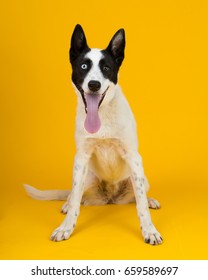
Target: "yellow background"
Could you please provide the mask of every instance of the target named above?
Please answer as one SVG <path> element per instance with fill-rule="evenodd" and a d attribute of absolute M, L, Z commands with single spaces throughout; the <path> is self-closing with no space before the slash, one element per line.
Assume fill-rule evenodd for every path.
<path fill-rule="evenodd" d="M 1 21 L 1 68 L 0 72 L 1 100 L 1 140 L 0 247 L 0 259 L 208 259 L 208 244 L 207 240 L 208 224 L 207 214 L 208 188 L 207 164 L 208 152 L 208 134 L 207 130 L 208 112 L 208 88 L 207 84 L 208 50 L 208 10 L 207 1 L 165 1 L 114 1 L 110 0 L 100 1 L 44 1 L 40 0 L 28 1 L 18 0 L 1 3 L 0 15 Z M 71 188 L 73 158 L 75 153 L 74 130 L 76 98 L 70 82 L 71 68 L 68 61 L 68 52 L 71 33 L 76 23 L 81 24 L 85 30 L 89 45 L 93 47 L 105 48 L 113 35 L 120 27 L 125 28 L 127 37 L 126 56 L 120 72 L 120 84 L 128 99 L 136 118 L 140 144 L 140 152 L 143 157 L 145 170 L 151 184 L 150 195 L 158 199 L 162 205 L 161 210 L 151 212 L 154 223 L 164 237 L 164 245 L 154 247 L 143 243 L 136 212 L 135 205 L 91 207 L 82 207 L 77 226 L 69 242 L 54 243 L 49 240 L 50 233 L 64 220 L 59 211 L 63 202 L 43 202 L 33 200 L 26 196 L 21 183 L 27 183 L 42 189 Z"/>

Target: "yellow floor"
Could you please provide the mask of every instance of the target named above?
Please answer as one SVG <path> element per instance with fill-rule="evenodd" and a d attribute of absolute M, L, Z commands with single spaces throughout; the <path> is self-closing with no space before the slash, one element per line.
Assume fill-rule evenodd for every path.
<path fill-rule="evenodd" d="M 151 246 L 144 243 L 140 231 L 135 208 L 135 204 L 119 206 L 117 205 L 111 205 L 96 207 L 82 207 L 76 228 L 72 236 L 68 241 L 60 242 L 53 242 L 48 239 L 52 231 L 63 220 L 63 216 L 59 211 L 63 202 L 43 201 L 36 201 L 27 197 L 20 185 L 16 187 L 20 193 L 10 193 L 10 197 L 5 197 L 0 219 L 0 244 L 1 248 L 0 253 L 0 259 L 207 259 L 208 255 L 208 245 L 206 241 L 208 225 L 207 214 L 207 191 L 202 189 L 196 193 L 185 191 L 183 183 L 177 187 L 177 191 L 174 191 L 174 187 L 170 182 L 166 182 L 170 187 L 161 186 L 157 196 L 163 207 L 159 210 L 151 210 L 152 219 L 164 238 L 164 243 L 160 246 Z M 156 196 L 156 191 L 152 192 L 149 193 Z"/>

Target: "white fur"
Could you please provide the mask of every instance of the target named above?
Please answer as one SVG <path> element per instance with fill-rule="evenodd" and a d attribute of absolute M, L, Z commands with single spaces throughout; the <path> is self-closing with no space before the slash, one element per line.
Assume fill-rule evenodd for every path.
<path fill-rule="evenodd" d="M 151 198 L 147 199 L 146 192 L 148 188 L 148 183 L 143 170 L 142 159 L 138 152 L 138 144 L 136 126 L 134 117 L 128 103 L 119 86 L 114 84 L 103 77 L 98 65 L 102 55 L 99 49 L 92 49 L 86 56 L 92 60 L 93 64 L 82 86 L 86 93 L 88 90 L 88 84 L 90 80 L 98 80 L 101 84 L 100 95 L 108 88 L 107 93 L 99 109 L 99 114 L 101 121 L 101 127 L 97 133 L 90 134 L 85 130 L 84 125 L 86 114 L 84 109 L 84 105 L 79 93 L 75 87 L 78 97 L 78 102 L 76 122 L 76 148 L 77 150 L 74 162 L 73 175 L 73 184 L 72 191 L 62 209 L 62 212 L 67 213 L 63 222 L 52 234 L 51 239 L 55 241 L 60 241 L 69 238 L 73 231 L 80 209 L 81 202 L 87 205 L 88 201 L 84 199 L 86 193 L 90 193 L 93 188 L 97 186 L 98 182 L 105 181 L 112 183 L 112 192 L 116 192 L 120 181 L 126 180 L 130 180 L 132 187 L 132 196 L 134 194 L 142 232 L 145 242 L 152 244 L 158 244 L 162 243 L 162 238 L 152 223 L 148 206 L 154 208 L 159 208 L 159 203 Z M 127 198 L 117 203 L 127 203 L 132 201 L 131 193 Z M 34 190 L 30 191 L 27 187 L 27 190 L 31 196 L 35 196 Z M 39 193 L 38 195 L 42 197 L 43 193 Z"/>
<path fill-rule="evenodd" d="M 89 72 L 85 78 L 84 82 L 82 86 L 83 89 L 85 93 L 87 93 L 89 92 L 88 85 L 89 81 L 94 80 L 98 81 L 100 82 L 102 86 L 100 90 L 100 94 L 101 93 L 105 91 L 103 80 L 104 82 L 103 76 L 100 70 L 99 66 L 99 62 L 103 56 L 99 49 L 91 49 L 85 56 L 85 58 L 89 58 L 93 63 L 91 68 Z"/>
<path fill-rule="evenodd" d="M 101 87 L 99 91 L 95 93 L 102 95 L 108 88 L 108 93 L 105 97 L 101 105 L 102 106 L 103 106 L 108 103 L 113 99 L 114 95 L 114 90 L 110 90 L 115 86 L 109 79 L 105 79 L 101 71 L 99 66 L 99 62 L 103 57 L 103 56 L 99 49 L 93 48 L 86 54 L 85 58 L 89 58 L 92 62 L 92 66 L 89 72 L 85 78 L 82 87 L 82 88 L 86 95 L 90 92 L 88 86 L 88 85 L 91 80 L 95 80 L 100 82 L 101 83 Z M 83 105 L 83 103 L 79 92 L 75 86 L 74 87 L 76 92 L 81 102 L 81 108 Z"/>
<path fill-rule="evenodd" d="M 101 128 L 96 134 L 89 134 L 84 127 L 85 112 L 83 108 L 83 104 L 81 100 L 78 104 L 76 123 L 76 141 L 77 153 L 75 158 L 73 178 L 73 187 L 72 192 L 67 202 L 64 207 L 67 214 L 63 223 L 53 233 L 51 239 L 57 241 L 69 238 L 75 225 L 83 194 L 86 188 L 89 188 L 89 185 L 85 184 L 89 172 L 101 181 L 103 180 L 111 182 L 115 184 L 118 182 L 130 177 L 131 178 L 137 205 L 138 215 L 140 220 L 143 236 L 146 242 L 153 244 L 159 244 L 163 241 L 152 223 L 148 207 L 148 201 L 146 195 L 146 188 L 147 182 L 143 170 L 141 156 L 137 153 L 138 147 L 136 125 L 132 112 L 127 102 L 118 85 L 111 85 L 104 100 L 109 103 L 103 103 L 99 111 L 101 122 Z M 98 67 L 97 65 L 100 58 L 98 50 L 93 50 L 89 55 L 94 64 L 91 71 L 83 85 L 87 84 L 92 77 L 98 79 L 102 83 L 103 78 L 100 78 L 100 71 L 97 71 Z M 113 98 L 106 99 L 109 94 Z M 97 57 L 94 61 L 92 54 Z"/>

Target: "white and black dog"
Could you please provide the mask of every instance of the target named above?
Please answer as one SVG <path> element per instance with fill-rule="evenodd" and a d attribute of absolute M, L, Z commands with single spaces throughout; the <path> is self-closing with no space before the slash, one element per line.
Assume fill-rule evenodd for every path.
<path fill-rule="evenodd" d="M 138 152 L 138 146 L 136 126 L 135 120 L 131 110 L 117 82 L 118 78 L 118 72 L 124 58 L 125 40 L 125 33 L 123 29 L 118 30 L 111 40 L 107 48 L 103 50 L 88 47 L 84 31 L 80 25 L 76 25 L 71 39 L 70 60 L 72 67 L 72 80 L 74 88 L 78 98 L 78 102 L 76 122 L 76 153 L 74 161 L 73 176 L 73 184 L 72 191 L 67 191 L 61 190 L 41 191 L 27 185 L 25 185 L 26 190 L 30 196 L 37 199 L 54 200 L 59 200 L 68 199 L 62 208 L 62 212 L 67 214 L 62 224 L 52 233 L 51 240 L 56 241 L 64 240 L 69 238 L 73 231 L 80 211 L 80 204 L 86 205 L 123 204 L 134 202 L 136 201 L 137 210 L 140 221 L 142 234 L 145 242 L 154 245 L 162 243 L 162 238 L 153 224 L 150 216 L 149 207 L 155 209 L 160 207 L 159 202 L 151 198 L 147 198 L 146 193 L 149 187 L 148 182 L 144 174 L 142 163 L 142 159 Z"/>

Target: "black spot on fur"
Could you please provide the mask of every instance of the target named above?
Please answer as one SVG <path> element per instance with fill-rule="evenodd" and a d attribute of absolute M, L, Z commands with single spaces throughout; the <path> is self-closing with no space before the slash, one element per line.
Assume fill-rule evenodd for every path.
<path fill-rule="evenodd" d="M 149 245 L 150 242 L 150 238 L 145 238 L 144 242 L 145 241 L 146 244 L 147 242 Z"/>

